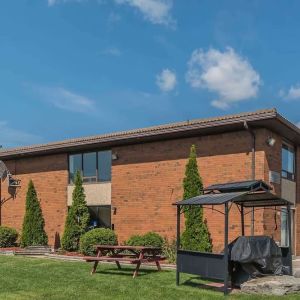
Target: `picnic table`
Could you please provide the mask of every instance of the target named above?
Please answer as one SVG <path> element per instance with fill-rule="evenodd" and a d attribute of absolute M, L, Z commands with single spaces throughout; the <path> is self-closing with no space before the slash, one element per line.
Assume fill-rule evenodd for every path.
<path fill-rule="evenodd" d="M 96 257 L 88 256 L 84 257 L 86 262 L 94 262 L 91 274 L 95 273 L 99 262 L 103 261 L 110 262 L 115 262 L 118 268 L 121 269 L 121 262 L 136 264 L 136 267 L 133 274 L 133 279 L 137 276 L 141 264 L 155 262 L 155 263 L 159 272 L 161 270 L 160 261 L 166 259 L 160 255 L 161 250 L 160 248 L 143 246 L 121 246 L 99 245 L 95 245 L 97 255 Z"/>

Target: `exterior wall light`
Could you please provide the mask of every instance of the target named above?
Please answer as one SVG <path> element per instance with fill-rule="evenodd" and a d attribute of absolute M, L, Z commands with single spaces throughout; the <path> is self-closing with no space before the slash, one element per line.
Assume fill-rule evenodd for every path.
<path fill-rule="evenodd" d="M 112 153 L 112 160 L 117 160 L 118 159 L 118 155 L 116 153 Z"/>
<path fill-rule="evenodd" d="M 276 142 L 275 138 L 271 137 L 269 137 L 266 142 L 268 146 L 273 147 L 274 146 Z"/>

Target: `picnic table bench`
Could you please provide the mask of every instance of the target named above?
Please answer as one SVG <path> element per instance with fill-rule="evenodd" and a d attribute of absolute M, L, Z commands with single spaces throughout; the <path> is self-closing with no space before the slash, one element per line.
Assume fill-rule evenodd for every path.
<path fill-rule="evenodd" d="M 88 256 L 84 257 L 85 262 L 94 262 L 91 274 L 95 273 L 99 262 L 103 261 L 110 262 L 115 262 L 118 268 L 121 269 L 121 262 L 136 264 L 136 267 L 133 274 L 133 279 L 137 276 L 141 264 L 155 262 L 155 263 L 159 272 L 161 270 L 160 261 L 166 259 L 160 255 L 161 250 L 160 248 L 143 246 L 119 246 L 99 245 L 95 245 L 97 255 L 96 257 Z"/>

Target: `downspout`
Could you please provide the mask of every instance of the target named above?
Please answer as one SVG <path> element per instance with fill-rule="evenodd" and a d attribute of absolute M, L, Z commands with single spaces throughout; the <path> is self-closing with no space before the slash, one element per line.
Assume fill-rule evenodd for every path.
<path fill-rule="evenodd" d="M 255 160 L 256 144 L 256 136 L 254 131 L 249 127 L 247 122 L 245 120 L 244 122 L 244 128 L 250 133 L 252 140 L 252 148 L 252 164 L 251 168 L 252 172 L 252 180 L 255 180 L 256 162 Z M 253 237 L 254 233 L 254 207 L 252 207 L 251 218 L 251 234 Z"/>

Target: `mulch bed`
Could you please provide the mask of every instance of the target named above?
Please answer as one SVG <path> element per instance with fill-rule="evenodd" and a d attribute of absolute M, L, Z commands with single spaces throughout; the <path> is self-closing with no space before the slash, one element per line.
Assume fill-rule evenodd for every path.
<path fill-rule="evenodd" d="M 20 247 L 9 247 L 7 248 L 0 248 L 0 252 L 11 251 L 17 251 L 21 249 Z"/>
<path fill-rule="evenodd" d="M 55 252 L 55 254 L 60 255 L 69 256 L 84 257 L 84 255 L 78 252 Z"/>

